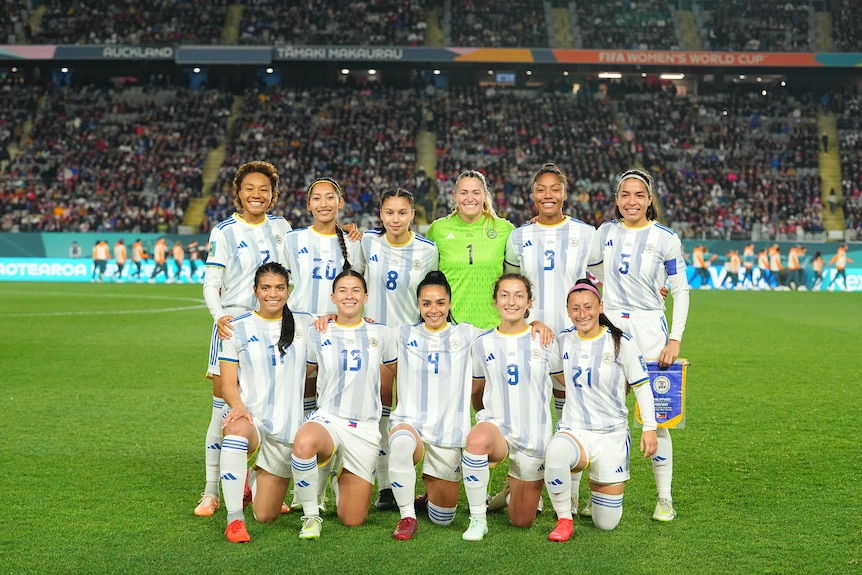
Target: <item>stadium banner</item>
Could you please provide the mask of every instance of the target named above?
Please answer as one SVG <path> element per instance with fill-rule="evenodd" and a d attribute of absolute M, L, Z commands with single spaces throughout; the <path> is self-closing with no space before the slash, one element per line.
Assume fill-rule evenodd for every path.
<path fill-rule="evenodd" d="M 615 65 L 628 66 L 759 68 L 817 67 L 846 68 L 862 66 L 862 53 L 724 52 L 693 51 L 552 49 L 546 48 L 484 48 L 393 46 L 362 46 L 356 45 L 334 46 L 303 45 L 255 46 L 227 45 L 220 46 L 200 45 L 93 45 L 0 45 L 0 60 L 173 60 L 178 64 L 267 64 L 278 61 L 402 62 L 451 63 L 459 62 L 482 63 L 541 63 Z"/>
<path fill-rule="evenodd" d="M 687 265 L 687 275 L 690 287 L 696 289 L 777 290 L 800 289 L 804 290 L 862 292 L 862 243 L 847 243 L 846 281 L 841 276 L 832 284 L 839 272 L 831 261 L 841 243 L 836 242 L 772 241 L 683 240 L 683 247 Z M 750 279 L 746 279 L 746 269 L 742 264 L 734 282 L 728 267 L 731 250 L 742 256 L 745 245 L 754 244 L 755 259 Z M 805 254 L 799 257 L 803 282 L 798 286 L 790 286 L 792 279 L 786 268 L 790 247 L 805 246 Z M 784 269 L 774 272 L 760 269 L 757 264 L 757 253 L 776 246 L 780 252 L 780 262 Z M 705 273 L 694 266 L 691 256 L 697 246 L 702 246 Z M 819 250 L 823 259 L 822 278 L 817 278 L 812 266 L 812 258 Z"/>
<path fill-rule="evenodd" d="M 181 272 L 177 275 L 174 262 L 169 258 L 166 265 L 166 271 L 152 278 L 156 266 L 151 259 L 143 260 L 140 274 L 136 274 L 137 268 L 133 262 L 127 260 L 122 275 L 116 275 L 117 267 L 115 260 L 109 260 L 103 273 L 97 267 L 91 258 L 8 258 L 0 257 L 0 282 L 60 282 L 121 283 L 125 282 L 152 283 L 203 283 L 204 265 L 202 261 L 197 261 L 193 275 L 188 259 L 183 262 Z"/>
<path fill-rule="evenodd" d="M 687 376 L 687 370 L 691 361 L 681 358 L 666 368 L 661 368 L 657 361 L 647 361 L 646 363 L 655 404 L 655 416 L 658 428 L 675 428 L 680 429 L 685 427 L 685 395 Z M 635 416 L 638 423 L 643 424 L 639 406 L 636 402 L 635 409 Z"/>

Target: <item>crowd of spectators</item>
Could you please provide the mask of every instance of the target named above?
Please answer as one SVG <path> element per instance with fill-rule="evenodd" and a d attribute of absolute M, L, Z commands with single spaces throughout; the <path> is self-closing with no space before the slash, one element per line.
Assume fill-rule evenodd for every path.
<path fill-rule="evenodd" d="M 655 174 L 667 221 L 685 237 L 708 239 L 725 239 L 749 237 L 804 239 L 806 233 L 817 234 L 823 231 L 821 186 L 818 171 L 818 138 L 815 103 L 809 94 L 797 98 L 777 90 L 768 90 L 766 96 L 755 89 L 747 88 L 712 94 L 678 96 L 672 88 L 646 94 L 625 95 L 626 121 L 634 136 L 633 141 L 640 161 Z"/>
<path fill-rule="evenodd" d="M 20 139 L 25 122 L 34 118 L 42 91 L 41 87 L 35 87 L 24 84 L 24 74 L 10 73 L 7 77 L 0 79 L 0 169 L 4 168 L 10 159 L 8 149 L 13 142 L 17 143 Z"/>
<path fill-rule="evenodd" d="M 810 2 L 779 0 L 724 0 L 713 3 L 711 15 L 704 22 L 707 48 L 711 50 L 730 51 L 800 52 L 810 52 L 814 47 L 811 36 L 814 12 Z"/>
<path fill-rule="evenodd" d="M 451 0 L 451 45 L 459 47 L 523 47 L 546 48 L 550 45 L 547 18 L 544 4 L 528 0 Z"/>
<path fill-rule="evenodd" d="M 30 12 L 25 4 L 18 2 L 4 2 L 0 9 L 0 43 L 4 43 L 12 45 L 17 44 L 29 43 L 32 39 L 31 33 L 28 20 Z"/>
<path fill-rule="evenodd" d="M 306 188 L 317 176 L 333 177 L 339 181 L 345 195 L 345 207 L 340 216 L 342 222 L 358 222 L 364 229 L 375 223 L 378 213 L 377 194 L 387 187 L 400 186 L 415 191 L 421 202 L 427 192 L 427 182 L 417 170 L 415 138 L 419 128 L 421 104 L 419 92 L 414 89 L 397 89 L 371 84 L 365 86 L 309 89 L 278 89 L 262 93 L 250 92 L 244 96 L 243 108 L 236 122 L 235 136 L 230 144 L 216 184 L 215 191 L 206 211 L 210 225 L 227 217 L 233 211 L 231 183 L 238 166 L 252 158 L 266 159 L 275 165 L 281 176 L 279 203 L 273 212 L 287 218 L 295 228 L 310 225 L 311 216 L 306 207 Z"/>
<path fill-rule="evenodd" d="M 239 43 L 244 44 L 337 45 L 384 45 L 413 46 L 424 45 L 427 26 L 425 12 L 431 2 L 420 0 L 341 0 L 285 2 L 277 0 L 259 0 L 245 4 L 239 32 Z"/>
<path fill-rule="evenodd" d="M 226 128 L 231 99 L 230 95 L 214 90 L 192 91 L 174 88 L 134 87 L 108 89 L 85 87 L 73 89 L 62 88 L 47 95 L 21 151 L 0 176 L 0 229 L 6 231 L 176 231 L 190 198 L 201 195 L 203 162 L 208 151 L 219 143 Z"/>
<path fill-rule="evenodd" d="M 33 34 L 33 44 L 173 44 L 177 43 L 196 44 L 217 44 L 221 40 L 229 0 L 155 0 L 144 2 L 133 0 L 92 0 L 72 3 L 59 0 L 48 0 L 43 3 L 46 8 L 39 27 Z"/>
<path fill-rule="evenodd" d="M 578 2 L 576 7 L 578 34 L 585 49 L 669 50 L 678 48 L 678 39 L 672 13 L 667 0 L 615 0 L 607 2 Z"/>
<path fill-rule="evenodd" d="M 841 52 L 862 52 L 862 3 L 857 0 L 833 0 L 828 4 L 832 17 L 834 50 Z"/>
<path fill-rule="evenodd" d="M 862 181 L 862 126 L 862 101 L 857 93 L 849 92 L 834 94 L 834 103 L 837 110 L 836 119 L 838 138 L 838 145 L 841 167 L 842 191 L 841 195 L 843 211 L 849 240 L 862 241 Z"/>

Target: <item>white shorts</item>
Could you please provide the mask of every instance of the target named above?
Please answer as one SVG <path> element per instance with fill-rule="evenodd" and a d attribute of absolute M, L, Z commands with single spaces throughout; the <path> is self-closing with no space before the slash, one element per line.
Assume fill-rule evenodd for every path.
<path fill-rule="evenodd" d="M 458 482 L 462 481 L 461 467 L 462 453 L 460 448 L 444 447 L 433 445 L 423 442 L 424 451 L 422 463 L 422 473 L 429 476 L 452 482 Z"/>
<path fill-rule="evenodd" d="M 306 422 L 314 422 L 323 426 L 329 433 L 335 446 L 335 451 L 333 459 L 333 470 L 340 474 L 341 469 L 345 469 L 372 484 L 375 479 L 377 459 L 381 434 L 380 436 L 378 421 L 366 422 L 352 422 L 346 419 L 324 413 L 320 411 L 314 411 L 308 417 Z M 322 466 L 327 462 L 317 462 Z"/>
<path fill-rule="evenodd" d="M 588 463 L 589 480 L 595 483 L 612 485 L 630 480 L 630 471 L 629 467 L 631 443 L 629 429 L 625 429 L 607 433 L 598 433 L 590 431 L 573 429 L 563 425 L 558 425 L 558 433 L 565 432 L 576 438 L 586 451 L 586 456 Z"/>
<path fill-rule="evenodd" d="M 255 464 L 258 467 L 274 475 L 283 478 L 292 478 L 291 460 L 292 450 L 292 444 L 285 444 L 267 435 L 263 435 L 259 431 L 258 435 L 260 440 L 257 457 Z"/>
<path fill-rule="evenodd" d="M 659 311 L 648 312 L 640 311 L 628 312 L 605 307 L 605 314 L 615 326 L 632 336 L 645 359 L 659 359 L 662 350 L 668 343 L 668 330 L 667 321 L 663 313 Z M 622 317 L 626 314 L 630 317 Z"/>
<path fill-rule="evenodd" d="M 508 446 L 509 470 L 508 475 L 514 478 L 525 482 L 540 481 L 544 481 L 544 468 L 545 458 L 532 456 L 517 450 L 512 444 L 507 441 Z"/>

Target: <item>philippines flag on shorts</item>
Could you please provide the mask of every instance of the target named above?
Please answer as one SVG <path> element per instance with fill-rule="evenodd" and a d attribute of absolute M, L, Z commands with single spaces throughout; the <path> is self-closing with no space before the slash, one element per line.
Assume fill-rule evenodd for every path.
<path fill-rule="evenodd" d="M 352 428 L 356 428 L 357 427 L 357 423 L 356 421 L 348 420 L 348 426 Z"/>
<path fill-rule="evenodd" d="M 630 313 L 628 312 L 622 312 L 621 314 L 621 318 L 625 319 L 629 319 L 630 317 Z"/>

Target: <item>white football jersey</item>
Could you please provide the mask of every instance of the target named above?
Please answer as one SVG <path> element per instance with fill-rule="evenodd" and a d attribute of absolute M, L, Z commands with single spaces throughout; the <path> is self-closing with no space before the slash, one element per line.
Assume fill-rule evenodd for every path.
<path fill-rule="evenodd" d="M 483 409 L 476 413 L 476 421 L 488 421 L 496 424 L 509 442 L 522 452 L 533 457 L 543 457 L 552 432 L 551 425 L 550 400 L 552 392 L 552 381 L 549 374 L 551 358 L 559 354 L 556 341 L 543 349 L 538 338 L 532 338 L 530 328 L 518 335 L 505 335 L 495 329 L 481 334 L 473 344 L 473 378 L 485 380 L 483 396 Z"/>
<path fill-rule="evenodd" d="M 291 231 L 286 237 L 286 245 L 287 267 L 291 274 L 291 290 L 288 301 L 289 309 L 304 311 L 318 316 L 336 312 L 336 307 L 331 298 L 333 280 L 343 270 L 344 259 L 338 238 L 335 234 L 323 234 L 316 231 L 311 227 Z M 351 267 L 360 273 L 364 272 L 364 263 L 359 242 L 350 242 L 345 235 L 344 239 Z"/>
<path fill-rule="evenodd" d="M 224 309 L 237 308 L 250 311 L 257 308 L 253 287 L 255 273 L 262 264 L 272 261 L 285 265 L 287 258 L 285 250 L 285 239 L 292 226 L 283 218 L 270 215 L 260 224 L 248 224 L 236 213 L 218 224 L 211 232 L 209 241 L 210 247 L 206 263 L 207 269 L 213 267 L 224 268 L 220 293 L 221 304 Z"/>
<path fill-rule="evenodd" d="M 383 324 L 370 324 L 363 321 L 356 326 L 344 326 L 334 322 L 329 322 L 326 332 L 320 333 L 312 326 L 307 329 L 311 354 L 309 364 L 317 366 L 318 372 L 317 384 L 318 406 L 320 411 L 353 421 L 378 421 L 382 413 L 382 404 L 380 396 L 380 364 L 397 362 L 397 349 L 389 328 Z"/>
<path fill-rule="evenodd" d="M 282 325 L 282 319 L 266 319 L 251 311 L 236 318 L 231 322 L 234 329 L 232 338 L 220 342 L 219 361 L 238 364 L 241 400 L 248 410 L 262 425 L 263 432 L 281 442 L 292 444 L 296 433 L 303 420 L 303 400 L 308 350 L 306 330 L 314 317 L 305 313 L 293 313 L 295 328 L 294 340 L 282 356 L 277 347 Z"/>
<path fill-rule="evenodd" d="M 439 330 L 429 330 L 424 322 L 413 325 L 402 325 L 397 329 L 398 359 L 397 405 L 390 417 L 390 426 L 400 423 L 410 424 L 418 433 L 424 442 L 441 447 L 463 447 L 470 428 L 470 405 L 472 386 L 471 348 L 474 341 L 483 331 L 467 323 L 449 324 Z"/>
<path fill-rule="evenodd" d="M 611 332 L 605 327 L 597 337 L 587 339 L 580 337 L 574 327 L 559 334 L 558 340 L 561 356 L 552 365 L 558 370 L 561 363 L 565 381 L 566 399 L 560 424 L 576 429 L 598 432 L 611 432 L 628 428 L 628 410 L 626 406 L 626 386 L 635 387 L 650 383 L 644 360 L 637 346 L 629 335 L 622 334 L 619 357 L 615 357 L 614 342 Z"/>
<path fill-rule="evenodd" d="M 541 321 L 550 327 L 555 334 L 572 325 L 566 313 L 566 298 L 568 291 L 578 279 L 585 278 L 588 265 L 596 265 L 601 260 L 588 261 L 596 232 L 593 226 L 576 219 L 568 217 L 558 224 L 552 225 L 529 223 L 514 230 L 508 240 L 506 252 L 506 264 L 520 268 L 520 272 L 532 282 L 534 298 L 530 318 Z"/>
<path fill-rule="evenodd" d="M 411 233 L 411 239 L 403 245 L 396 245 L 389 242 L 384 233 L 378 233 L 375 229 L 364 232 L 361 243 L 366 264 L 365 273 L 369 298 L 365 308 L 365 316 L 379 322 L 394 326 L 414 323 L 419 320 L 416 289 L 427 273 L 437 269 L 438 253 L 435 243 L 416 233 Z"/>

